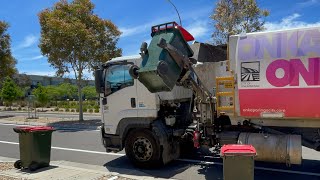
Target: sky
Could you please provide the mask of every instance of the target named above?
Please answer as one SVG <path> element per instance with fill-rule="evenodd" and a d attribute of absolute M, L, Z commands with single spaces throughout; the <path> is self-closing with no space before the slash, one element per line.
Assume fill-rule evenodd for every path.
<path fill-rule="evenodd" d="M 140 46 L 143 41 L 149 42 L 151 40 L 150 31 L 151 26 L 171 21 L 180 22 L 173 6 L 166 0 L 118 0 L 114 1 L 100 0 L 91 0 L 95 5 L 94 13 L 98 15 L 102 18 L 111 20 L 120 30 L 122 33 L 117 46 L 123 49 L 123 55 L 138 55 Z M 9 23 L 10 27 L 8 31 L 11 36 L 11 43 L 13 55 L 17 60 L 17 66 L 19 73 L 54 76 L 56 71 L 48 64 L 46 57 L 42 56 L 38 46 L 40 35 L 40 26 L 37 14 L 43 9 L 52 7 L 59 0 L 1 0 L 0 13 L 0 19 Z M 320 5 L 320 0 L 258 0 L 259 7 L 270 11 L 270 16 L 266 18 L 266 25 L 267 30 L 274 30 L 303 27 L 312 26 L 320 26 L 320 17 L 318 13 Z M 211 34 L 214 30 L 214 26 L 210 17 L 217 1 L 215 0 L 171 0 L 177 8 L 180 14 L 182 21 L 182 26 L 192 34 L 198 42 L 212 42 Z M 86 77 L 92 79 L 92 76 L 88 73 Z"/>

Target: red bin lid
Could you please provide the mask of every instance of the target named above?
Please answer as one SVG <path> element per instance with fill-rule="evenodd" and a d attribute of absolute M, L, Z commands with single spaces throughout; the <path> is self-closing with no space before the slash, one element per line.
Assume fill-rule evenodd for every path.
<path fill-rule="evenodd" d="M 40 126 L 36 127 L 31 128 L 30 132 L 31 131 L 33 132 L 36 131 L 52 131 L 55 129 L 53 127 L 45 126 Z"/>
<path fill-rule="evenodd" d="M 21 130 L 25 132 L 29 132 L 44 131 L 54 131 L 54 128 L 53 127 L 45 126 L 37 126 L 35 127 L 16 127 L 15 129 Z"/>
<path fill-rule="evenodd" d="M 246 145 L 234 144 L 230 144 L 228 145 L 224 145 L 221 149 L 221 154 L 222 156 L 227 155 L 256 155 L 256 151 L 254 147 L 251 145 Z"/>

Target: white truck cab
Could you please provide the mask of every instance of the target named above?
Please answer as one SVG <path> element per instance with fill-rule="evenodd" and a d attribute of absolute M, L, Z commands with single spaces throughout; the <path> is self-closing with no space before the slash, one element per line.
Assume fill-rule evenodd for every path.
<path fill-rule="evenodd" d="M 165 106 L 179 106 L 190 109 L 190 104 L 192 97 L 192 91 L 181 86 L 176 86 L 172 91 L 168 92 L 151 93 L 145 86 L 136 79 L 132 78 L 129 73 L 131 65 L 135 65 L 139 66 L 142 60 L 140 55 L 136 56 L 126 56 L 115 58 L 104 64 L 98 76 L 96 76 L 96 82 L 100 88 L 100 107 L 103 124 L 101 131 L 103 144 L 108 152 L 112 151 L 117 152 L 126 147 L 126 151 L 136 151 L 136 153 L 131 152 L 131 154 L 136 154 L 140 150 L 140 154 L 147 153 L 151 153 L 150 157 L 141 155 L 140 161 L 151 159 L 153 153 L 160 154 L 160 147 L 159 145 L 158 150 L 154 147 L 147 149 L 147 146 L 151 147 L 153 143 L 158 145 L 163 144 L 167 142 L 156 142 L 158 138 L 154 138 L 151 136 L 160 136 L 167 137 L 167 135 L 155 134 L 151 131 L 146 131 L 145 129 L 152 129 L 156 120 L 162 119 L 166 124 L 159 125 L 159 127 L 163 125 L 173 127 L 176 123 L 176 121 L 182 121 L 184 119 L 178 117 L 178 120 L 176 118 L 172 113 L 164 112 Z M 131 144 L 132 148 L 129 147 L 128 143 L 126 144 L 128 135 L 135 136 L 134 134 L 139 134 L 141 137 Z M 135 157 L 134 159 L 139 159 L 139 157 Z M 159 113 L 162 109 L 163 113 Z M 144 140 L 143 136 L 147 136 Z"/>

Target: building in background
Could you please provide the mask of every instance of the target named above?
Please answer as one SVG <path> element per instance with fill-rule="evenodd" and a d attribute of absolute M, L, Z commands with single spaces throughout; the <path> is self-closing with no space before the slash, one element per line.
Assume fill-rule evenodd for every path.
<path fill-rule="evenodd" d="M 59 77 L 53 77 L 45 76 L 35 75 L 19 74 L 17 80 L 22 82 L 17 84 L 24 84 L 24 86 L 35 86 L 39 83 L 44 86 L 53 85 L 58 85 L 62 83 L 69 83 L 75 85 L 77 84 L 76 79 L 65 78 Z M 94 86 L 94 80 L 83 80 L 83 86 Z"/>

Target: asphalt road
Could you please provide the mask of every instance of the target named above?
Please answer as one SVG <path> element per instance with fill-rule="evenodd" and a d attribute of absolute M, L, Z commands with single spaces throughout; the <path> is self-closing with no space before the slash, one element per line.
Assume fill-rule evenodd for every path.
<path fill-rule="evenodd" d="M 125 174 L 130 174 L 132 169 L 137 169 L 132 166 L 126 157 L 123 151 L 116 154 L 114 153 L 106 153 L 100 141 L 99 131 L 57 131 L 53 133 L 52 142 L 52 160 L 62 160 L 103 166 L 110 170 Z M 173 178 L 186 180 L 223 179 L 223 169 L 221 159 L 207 158 L 200 158 L 196 159 L 191 159 L 177 160 L 162 168 L 155 170 L 139 170 L 156 177 L 169 178 Z M 320 153 L 303 147 L 303 156 L 304 158 L 302 166 L 293 166 L 289 168 L 282 164 L 256 163 L 255 176 L 255 180 L 265 180 L 288 179 L 293 180 L 297 179 L 316 180 L 320 180 Z M 0 125 L 0 156 L 15 158 L 19 158 L 18 134 L 12 131 L 13 126 L 9 125 Z"/>
<path fill-rule="evenodd" d="M 44 117 L 48 117 L 65 118 L 77 118 L 80 116 L 77 114 L 71 114 L 55 112 L 47 112 L 43 113 L 41 112 L 37 112 L 37 116 Z M 28 112 L 24 112 L 8 111 L 2 111 L 1 110 L 0 115 L 5 116 L 3 115 L 16 116 L 28 116 Z M 98 115 L 84 114 L 84 119 L 87 120 L 99 119 L 102 117 Z"/>

